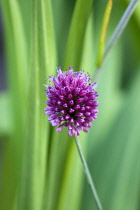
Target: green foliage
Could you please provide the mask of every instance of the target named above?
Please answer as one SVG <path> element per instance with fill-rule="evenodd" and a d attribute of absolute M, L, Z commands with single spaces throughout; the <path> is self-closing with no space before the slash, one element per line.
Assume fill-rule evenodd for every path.
<path fill-rule="evenodd" d="M 50 126 L 44 113 L 45 104 L 46 98 L 42 84 L 47 84 L 45 80 L 50 75 L 56 75 L 56 66 L 62 66 L 64 71 L 69 65 L 74 65 L 74 70 L 78 70 L 83 69 L 94 77 L 96 70 L 95 61 L 104 12 L 106 7 L 106 2 L 102 0 L 96 1 L 89 0 L 85 2 L 84 0 L 71 1 L 57 0 L 28 0 L 30 1 L 16 0 L 10 1 L 6 0 L 2 0 L 1 3 L 4 26 L 8 89 L 0 93 L 0 137 L 3 147 L 3 152 L 0 158 L 0 162 L 2 170 L 0 174 L 0 210 L 72 210 L 96 209 L 89 187 L 85 179 L 79 158 L 73 139 L 68 137 L 65 129 L 60 133 L 56 133 L 54 128 Z M 113 210 L 139 210 L 139 192 L 140 170 L 139 157 L 140 133 L 139 129 L 140 121 L 140 114 L 139 110 L 140 104 L 139 92 L 140 86 L 140 63 L 139 59 L 140 45 L 139 33 L 140 31 L 140 7 L 138 6 L 128 25 L 117 44 L 111 52 L 103 66 L 98 83 L 97 91 L 99 92 L 100 108 L 100 112 L 98 118 L 93 124 L 93 128 L 91 128 L 89 134 L 82 133 L 80 139 L 83 148 L 86 155 L 97 190 L 104 209 Z M 127 0 L 123 1 L 114 1 L 114 3 L 108 26 L 106 40 L 108 40 L 125 10 L 128 4 Z"/>

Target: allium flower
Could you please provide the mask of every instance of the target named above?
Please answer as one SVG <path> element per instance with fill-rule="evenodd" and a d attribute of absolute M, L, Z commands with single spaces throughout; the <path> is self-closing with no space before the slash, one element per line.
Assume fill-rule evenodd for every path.
<path fill-rule="evenodd" d="M 60 67 L 57 70 L 57 76 L 50 76 L 48 80 L 52 82 L 54 86 L 49 85 L 45 85 L 46 87 L 46 94 L 50 100 L 45 101 L 48 106 L 45 110 L 45 114 L 50 116 L 48 119 L 53 126 L 57 126 L 56 131 L 58 132 L 62 131 L 63 127 L 64 126 L 68 127 L 68 136 L 76 136 L 80 135 L 80 130 L 83 130 L 84 132 L 88 132 L 88 128 L 92 127 L 91 121 L 95 120 L 97 118 L 98 110 L 96 107 L 98 106 L 99 102 L 94 100 L 98 97 L 98 93 L 94 90 L 96 85 L 95 83 L 91 83 L 90 76 L 82 71 L 76 72 L 73 71 L 73 67 L 69 67 L 69 70 L 62 72 Z"/>

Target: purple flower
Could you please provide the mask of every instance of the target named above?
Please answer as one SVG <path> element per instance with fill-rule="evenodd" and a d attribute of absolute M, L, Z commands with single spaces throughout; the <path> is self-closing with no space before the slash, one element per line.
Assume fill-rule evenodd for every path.
<path fill-rule="evenodd" d="M 62 131 L 63 127 L 64 126 L 68 127 L 68 136 L 76 136 L 80 135 L 80 130 L 83 130 L 84 132 L 88 132 L 88 128 L 92 127 L 91 121 L 95 120 L 97 118 L 98 110 L 96 107 L 98 106 L 99 102 L 94 100 L 99 96 L 95 90 L 96 83 L 91 83 L 90 76 L 82 71 L 76 72 L 73 71 L 73 67 L 69 67 L 69 71 L 62 72 L 60 68 L 57 69 L 57 76 L 50 76 L 48 80 L 52 82 L 54 86 L 49 85 L 45 85 L 46 87 L 46 94 L 49 99 L 45 103 L 49 106 L 45 110 L 45 114 L 50 116 L 48 119 L 53 126 L 57 126 L 56 131 L 58 132 Z"/>

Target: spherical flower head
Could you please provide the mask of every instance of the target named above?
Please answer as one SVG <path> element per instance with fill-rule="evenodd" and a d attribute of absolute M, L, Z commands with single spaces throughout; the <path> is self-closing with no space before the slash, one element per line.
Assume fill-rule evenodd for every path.
<path fill-rule="evenodd" d="M 98 96 L 97 92 L 95 91 L 96 83 L 92 83 L 89 74 L 86 74 L 82 71 L 77 72 L 73 71 L 73 67 L 69 67 L 69 70 L 62 72 L 60 67 L 57 70 L 57 76 L 50 76 L 48 80 L 54 84 L 52 85 L 46 85 L 46 95 L 48 96 L 48 100 L 45 103 L 49 106 L 45 110 L 45 114 L 50 116 L 48 119 L 53 126 L 57 126 L 56 131 L 58 132 L 62 131 L 64 125 L 68 128 L 68 136 L 76 136 L 80 135 L 80 130 L 87 132 L 90 127 L 92 127 L 91 121 L 94 121 L 97 117 L 98 111 L 97 107 L 99 103 L 98 101 L 95 101 Z"/>

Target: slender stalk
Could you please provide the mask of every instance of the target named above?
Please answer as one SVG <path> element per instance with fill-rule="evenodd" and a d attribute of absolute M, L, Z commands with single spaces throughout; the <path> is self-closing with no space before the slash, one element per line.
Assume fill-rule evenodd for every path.
<path fill-rule="evenodd" d="M 107 31 L 108 26 L 111 13 L 112 8 L 113 0 L 109 0 L 107 5 L 106 8 L 104 15 L 102 27 L 101 32 L 99 44 L 97 57 L 96 66 L 99 67 L 102 65 L 103 58 L 104 54 L 105 43 Z"/>
<path fill-rule="evenodd" d="M 98 196 L 96 191 L 95 186 L 94 184 L 89 170 L 84 156 L 82 150 L 80 143 L 80 142 L 77 137 L 77 136 L 74 137 L 75 141 L 78 151 L 82 164 L 84 168 L 85 173 L 89 184 L 94 198 L 96 203 L 96 205 L 98 209 L 99 210 L 103 210 L 103 209 Z"/>
<path fill-rule="evenodd" d="M 104 58 L 105 60 L 105 58 L 111 49 L 119 38 L 127 24 L 130 18 L 134 11 L 139 0 L 132 0 L 128 6 L 122 17 L 115 30 L 108 43 L 107 44 L 105 51 Z"/>
<path fill-rule="evenodd" d="M 120 37 L 126 26 L 130 18 L 134 11 L 139 0 L 132 0 L 128 6 L 122 17 L 112 35 L 106 46 L 104 54 L 102 58 L 102 62 L 101 63 L 103 64 L 106 58 L 110 51 L 114 46 L 117 41 Z M 94 77 L 94 81 L 98 81 L 98 79 L 102 70 L 102 65 L 99 67 L 97 67 L 96 72 Z"/>

